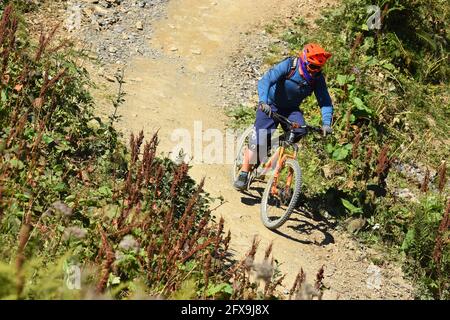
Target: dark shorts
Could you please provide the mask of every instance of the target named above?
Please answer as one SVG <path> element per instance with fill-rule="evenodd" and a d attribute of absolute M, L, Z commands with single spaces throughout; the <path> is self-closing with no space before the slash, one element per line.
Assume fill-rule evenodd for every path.
<path fill-rule="evenodd" d="M 256 119 L 254 125 L 254 132 L 250 141 L 250 145 L 266 146 L 268 140 L 269 142 L 272 134 L 277 128 L 280 123 L 270 117 L 260 110 L 257 110 Z M 290 121 L 298 123 L 302 126 L 306 124 L 302 113 L 299 109 L 293 110 L 279 110 L 274 106 L 272 104 L 272 111 L 276 112 L 289 119 Z M 298 137 L 300 137 L 306 134 L 306 130 L 302 128 L 294 129 L 294 131 Z M 283 128 L 286 132 L 287 128 L 282 125 Z"/>

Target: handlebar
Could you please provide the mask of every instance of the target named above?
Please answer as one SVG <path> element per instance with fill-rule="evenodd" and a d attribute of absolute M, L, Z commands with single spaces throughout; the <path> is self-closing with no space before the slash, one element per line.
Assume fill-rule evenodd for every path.
<path fill-rule="evenodd" d="M 290 130 L 301 128 L 305 129 L 308 131 L 313 131 L 318 133 L 322 133 L 322 128 L 313 126 L 307 124 L 303 126 L 302 126 L 299 124 L 291 121 L 287 118 L 283 116 L 276 112 L 272 112 L 272 118 L 273 118 L 283 123 L 288 126 L 289 126 Z"/>

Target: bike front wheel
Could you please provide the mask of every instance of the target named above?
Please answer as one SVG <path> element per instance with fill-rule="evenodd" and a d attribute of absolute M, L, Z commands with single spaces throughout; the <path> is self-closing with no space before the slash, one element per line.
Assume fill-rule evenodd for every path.
<path fill-rule="evenodd" d="M 280 170 L 276 182 L 274 174 L 271 176 L 265 188 L 261 202 L 260 214 L 263 224 L 269 229 L 273 230 L 282 226 L 289 218 L 296 206 L 300 195 L 301 183 L 301 170 L 298 162 L 292 159 L 287 159 Z"/>

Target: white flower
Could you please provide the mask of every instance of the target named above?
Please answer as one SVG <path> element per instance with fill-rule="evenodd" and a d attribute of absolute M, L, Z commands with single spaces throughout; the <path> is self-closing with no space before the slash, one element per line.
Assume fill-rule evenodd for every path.
<path fill-rule="evenodd" d="M 373 264 L 372 264 L 367 268 L 367 272 L 369 275 L 366 281 L 367 288 L 370 289 L 380 289 L 382 284 L 382 276 L 381 272 L 382 270 L 377 266 Z"/>

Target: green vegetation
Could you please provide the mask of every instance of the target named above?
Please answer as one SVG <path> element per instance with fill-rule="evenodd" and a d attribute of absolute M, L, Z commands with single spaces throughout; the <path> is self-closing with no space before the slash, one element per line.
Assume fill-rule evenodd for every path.
<path fill-rule="evenodd" d="M 370 1 L 364 0 L 344 0 L 342 4 L 325 12 L 312 33 L 308 35 L 302 21 L 270 28 L 271 33 L 283 39 L 295 56 L 307 42 L 318 42 L 334 54 L 325 70 L 328 85 L 335 104 L 333 136 L 325 142 L 311 136 L 305 139 L 305 147 L 299 159 L 304 170 L 305 202 L 318 211 L 324 211 L 342 218 L 352 217 L 365 219 L 366 223 L 360 238 L 371 244 L 381 244 L 406 258 L 405 270 L 417 282 L 417 298 L 450 299 L 450 257 L 449 186 L 446 182 L 447 160 L 450 154 L 449 127 L 449 76 L 448 21 L 449 7 L 447 1 L 397 0 Z M 311 97 L 301 106 L 310 124 L 320 125 L 321 117 L 315 98 Z M 372 13 L 367 13 L 367 6 L 374 4 L 381 8 L 381 29 L 369 30 L 366 22 Z M 280 61 L 283 57 L 274 58 L 274 53 L 281 50 L 272 49 L 266 61 Z M 240 115 L 243 110 L 239 109 L 232 116 Z"/>
<path fill-rule="evenodd" d="M 224 236 L 223 221 L 215 222 L 209 209 L 210 197 L 188 175 L 188 166 L 156 157 L 157 135 L 145 142 L 142 133 L 130 136 L 129 148 L 120 142 L 120 135 L 114 128 L 115 114 L 107 124 L 94 115 L 94 105 L 88 90 L 92 85 L 87 72 L 76 65 L 77 53 L 70 52 L 68 43 L 53 43 L 55 29 L 35 43 L 29 39 L 20 16 L 5 2 L 0 2 L 0 299 L 112 298 L 123 299 L 158 297 L 178 299 L 184 298 L 237 299 L 278 298 L 277 288 L 283 278 L 270 258 L 272 247 L 267 248 L 263 264 L 253 263 L 257 246 L 256 240 L 245 258 L 236 263 L 230 260 L 228 249 L 230 234 Z M 398 0 L 375 1 L 382 9 L 382 29 L 368 31 L 366 6 L 374 2 L 363 0 L 345 0 L 342 5 L 324 14 L 313 37 L 304 33 L 306 23 L 300 19 L 287 26 L 270 25 L 266 31 L 280 36 L 295 53 L 308 41 L 318 41 L 335 54 L 326 70 L 329 87 L 335 102 L 334 136 L 323 145 L 323 141 L 311 136 L 306 139 L 304 151 L 300 156 L 306 186 L 304 200 L 312 209 L 341 217 L 363 217 L 367 223 L 358 236 L 369 244 L 382 244 L 392 252 L 404 256 L 406 269 L 418 285 L 417 298 L 448 299 L 450 274 L 449 191 L 446 175 L 449 150 L 449 99 L 448 6 L 446 1 Z M 237 127 L 252 121 L 251 109 L 242 107 L 229 111 Z M 302 106 L 311 124 L 320 124 L 320 112 L 313 97 Z M 70 290 L 66 284 L 76 272 L 74 265 L 81 268 L 81 290 Z M 305 275 L 299 274 L 289 296 L 298 295 Z M 282 51 L 273 46 L 266 62 L 274 62 Z M 20 10 L 32 10 L 21 1 L 9 1 L 18 5 Z M 321 290 L 322 269 L 317 276 L 316 289 Z M 113 106 L 120 107 L 122 96 L 120 91 Z"/>
<path fill-rule="evenodd" d="M 54 43 L 55 28 L 48 35 L 42 34 L 37 44 L 30 40 L 13 6 L 1 6 L 0 11 L 0 130 L 0 299 L 86 299 L 93 298 L 142 299 L 156 297 L 179 299 L 203 298 L 212 299 L 247 299 L 278 298 L 277 290 L 282 278 L 271 256 L 271 247 L 267 248 L 263 268 L 253 262 L 258 245 L 256 241 L 243 261 L 233 262 L 229 256 L 230 233 L 224 234 L 224 221 L 215 222 L 209 209 L 210 197 L 188 175 L 188 165 L 156 157 L 157 135 L 145 142 L 143 134 L 131 135 L 128 148 L 120 142 L 120 136 L 113 126 L 117 118 L 113 113 L 108 124 L 93 115 L 94 105 L 89 92 L 91 85 L 87 72 L 76 65 L 76 54 L 68 50 L 69 43 Z M 117 109 L 121 104 L 123 94 L 120 90 L 113 107 Z M 319 276 L 315 287 L 320 292 L 323 288 Z M 77 275 L 80 281 L 81 290 L 70 290 L 78 286 Z M 295 283 L 292 294 L 300 287 L 301 283 Z"/>
<path fill-rule="evenodd" d="M 237 129 L 246 127 L 252 123 L 253 123 L 255 115 L 255 112 L 253 108 L 250 108 L 244 105 L 239 105 L 239 106 L 232 108 L 227 109 L 225 113 L 229 117 L 233 120 L 229 123 L 229 127 L 233 129 Z"/>

